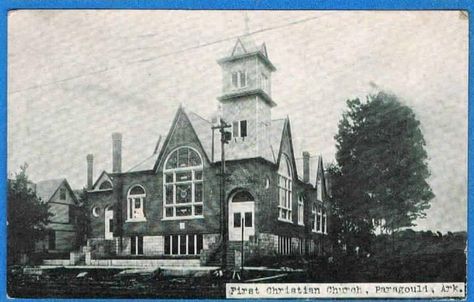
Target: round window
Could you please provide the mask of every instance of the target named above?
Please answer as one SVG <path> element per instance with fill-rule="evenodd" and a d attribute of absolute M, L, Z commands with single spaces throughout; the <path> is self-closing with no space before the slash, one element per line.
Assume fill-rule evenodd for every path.
<path fill-rule="evenodd" d="M 96 207 L 93 207 L 92 211 L 92 215 L 95 217 L 99 217 L 99 207 L 95 206 Z"/>
<path fill-rule="evenodd" d="M 270 180 L 267 176 L 265 179 L 265 189 L 268 189 L 270 186 Z"/>

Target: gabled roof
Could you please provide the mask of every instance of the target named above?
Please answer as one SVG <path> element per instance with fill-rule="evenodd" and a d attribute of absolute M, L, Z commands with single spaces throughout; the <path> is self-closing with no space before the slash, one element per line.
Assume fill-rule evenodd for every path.
<path fill-rule="evenodd" d="M 240 55 L 246 53 L 251 53 L 256 52 L 261 50 L 257 45 L 251 35 L 245 35 L 238 38 L 233 48 L 231 55 L 232 56 Z"/>
<path fill-rule="evenodd" d="M 177 111 L 173 120 L 169 131 L 157 157 L 154 164 L 152 170 L 156 170 L 159 166 L 160 162 L 163 158 L 166 148 L 172 136 L 178 120 L 181 115 L 184 115 L 190 123 L 192 130 L 196 134 L 199 143 L 204 151 L 206 158 L 211 162 L 212 144 L 212 131 L 211 129 L 212 123 L 193 112 L 189 112 L 182 107 L 184 106 L 180 106 Z"/>
<path fill-rule="evenodd" d="M 320 177 L 325 178 L 325 177 L 324 173 L 325 169 L 321 154 L 316 156 L 312 156 L 310 157 L 309 174 L 310 179 L 309 180 L 309 184 L 310 184 L 314 187 L 316 186 L 317 180 Z M 299 177 L 299 180 L 303 181 L 304 170 L 303 167 L 303 158 L 299 157 L 296 160 L 297 168 Z"/>
<path fill-rule="evenodd" d="M 96 188 L 101 180 L 104 178 L 105 178 L 110 181 L 112 181 L 113 177 L 108 173 L 104 170 L 103 170 L 93 185 L 91 190 L 90 191 L 94 190 L 98 190 Z"/>
<path fill-rule="evenodd" d="M 60 178 L 62 179 L 55 179 L 40 181 L 36 184 L 36 192 L 37 196 L 41 198 L 44 202 L 49 202 L 50 200 L 62 185 L 64 184 L 69 191 L 71 195 L 75 202 L 77 202 L 77 199 L 74 193 L 69 184 L 65 178 Z"/>

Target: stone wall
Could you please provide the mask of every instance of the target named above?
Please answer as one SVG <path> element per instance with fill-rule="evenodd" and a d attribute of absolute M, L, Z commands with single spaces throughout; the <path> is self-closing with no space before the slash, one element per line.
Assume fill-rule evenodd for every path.
<path fill-rule="evenodd" d="M 162 236 L 144 236 L 143 239 L 143 249 L 144 255 L 151 255 L 149 256 L 158 255 L 163 255 L 164 253 L 164 237 Z"/>

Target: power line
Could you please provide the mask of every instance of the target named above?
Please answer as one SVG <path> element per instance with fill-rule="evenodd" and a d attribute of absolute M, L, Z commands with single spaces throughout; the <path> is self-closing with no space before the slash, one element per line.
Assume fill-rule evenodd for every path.
<path fill-rule="evenodd" d="M 236 35 L 229 37 L 220 39 L 208 42 L 185 48 L 175 51 L 167 53 L 162 54 L 151 58 L 138 60 L 129 62 L 127 64 L 123 64 L 105 68 L 91 72 L 81 74 L 58 80 L 47 83 L 36 85 L 21 89 L 13 90 L 8 93 L 9 95 L 29 90 L 37 89 L 42 87 L 70 81 L 77 79 L 110 71 L 117 69 L 126 65 L 129 66 L 134 64 L 150 62 L 160 58 L 167 57 L 173 55 L 178 54 L 197 49 L 202 48 L 236 39 L 242 35 Z M 322 15 L 310 17 L 285 23 L 285 24 L 262 28 L 261 29 L 249 32 L 248 35 L 252 35 L 283 28 L 296 25 L 325 17 L 337 13 L 335 12 L 331 13 L 327 13 Z"/>

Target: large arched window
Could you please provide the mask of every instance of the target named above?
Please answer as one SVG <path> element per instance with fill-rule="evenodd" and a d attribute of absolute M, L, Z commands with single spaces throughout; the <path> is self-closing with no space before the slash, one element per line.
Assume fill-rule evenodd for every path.
<path fill-rule="evenodd" d="M 279 174 L 279 219 L 290 222 L 292 221 L 292 170 L 290 162 L 287 156 L 282 156 L 278 172 Z"/>
<path fill-rule="evenodd" d="M 141 221 L 145 220 L 144 210 L 144 206 L 146 194 L 145 189 L 139 185 L 135 185 L 129 189 L 127 196 L 127 221 Z"/>
<path fill-rule="evenodd" d="M 198 152 L 191 148 L 187 147 L 181 147 L 172 152 L 165 161 L 165 165 L 163 178 L 164 188 L 164 218 L 191 218 L 203 216 L 203 171 L 202 159 Z"/>

